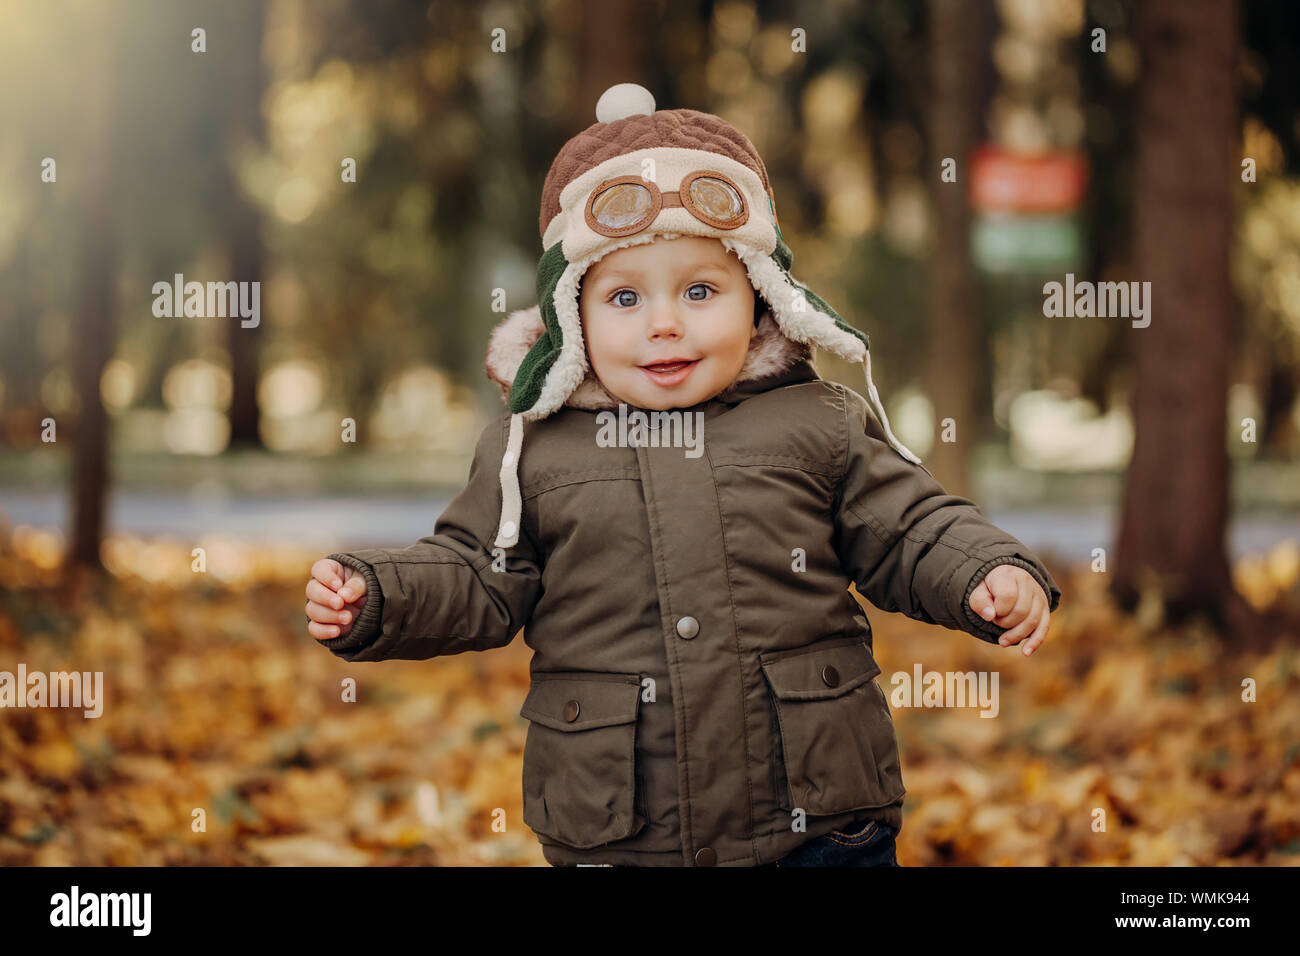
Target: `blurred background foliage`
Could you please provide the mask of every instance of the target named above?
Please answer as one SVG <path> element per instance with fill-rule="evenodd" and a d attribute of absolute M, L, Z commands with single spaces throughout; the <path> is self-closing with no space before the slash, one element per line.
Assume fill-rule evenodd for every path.
<path fill-rule="evenodd" d="M 508 309 L 533 303 L 541 181 L 560 144 L 593 120 L 605 64 L 654 91 L 660 106 L 714 110 L 748 132 L 768 164 L 798 272 L 872 336 L 884 397 L 900 411 L 902 436 L 923 448 L 935 443 L 935 411 L 926 399 L 926 278 L 936 237 L 929 207 L 939 164 L 927 144 L 930 74 L 926 5 L 913 0 L 813 3 L 588 4 L 575 0 L 531 4 L 234 2 L 192 5 L 133 0 L 103 20 L 75 4 L 7 5 L 3 15 L 6 133 L 0 154 L 0 290 L 7 319 L 0 328 L 0 426 L 7 449 L 42 454 L 40 421 L 49 414 L 72 433 L 82 401 L 72 365 L 88 171 L 101 163 L 112 169 L 103 242 L 112 246 L 113 348 L 98 381 L 116 452 L 219 455 L 242 442 L 280 452 L 337 455 L 375 447 L 460 455 L 498 399 L 481 366 L 498 288 Z M 1079 150 L 1091 184 L 1079 212 L 1085 248 L 1077 276 L 1132 276 L 1134 97 L 1140 71 L 1129 6 L 1120 0 L 980 3 L 983 46 L 970 82 L 980 140 L 1014 152 Z M 1261 441 L 1237 449 L 1251 457 L 1292 458 L 1297 451 L 1300 312 L 1295 92 L 1297 15 L 1288 4 L 1248 2 L 1243 6 L 1241 153 L 1256 158 L 1260 182 L 1239 187 L 1232 272 L 1243 313 L 1234 326 L 1234 408 L 1258 413 Z M 1028 391 L 1086 399 L 1096 417 L 1127 405 L 1127 332 L 1122 322 L 1041 319 L 1041 274 L 981 275 L 971 316 L 981 330 L 979 439 L 1005 444 L 1012 436 L 1011 405 Z M 262 324 L 236 334 L 230 321 L 154 317 L 152 285 L 179 272 L 189 281 L 262 280 Z M 1128 451 L 1120 428 L 1101 456 L 1080 422 L 1054 467 L 1121 467 Z M 92 148 L 89 89 L 108 87 L 108 156 Z M 242 377 L 231 358 L 230 340 L 248 340 L 255 374 Z M 40 66 L 57 52 L 86 67 L 50 75 Z M 356 448 L 338 441 L 342 416 L 358 420 Z M 1090 30 L 1108 29 L 1106 53 L 1089 54 Z M 57 160 L 58 183 L 40 182 L 43 157 Z M 190 50 L 193 27 L 206 30 L 206 53 Z M 357 182 L 340 181 L 342 160 L 356 161 Z M 792 52 L 793 29 L 806 31 L 808 52 Z M 491 30 L 505 30 L 505 53 L 491 50 Z M 600 35 L 611 20 L 638 29 Z M 253 423 L 231 420 L 242 406 L 253 409 Z M 853 379 L 828 356 L 828 375 Z"/>

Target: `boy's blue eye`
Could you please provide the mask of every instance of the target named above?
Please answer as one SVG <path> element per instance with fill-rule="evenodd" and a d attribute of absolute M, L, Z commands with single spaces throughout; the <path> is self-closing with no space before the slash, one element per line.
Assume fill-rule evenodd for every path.
<path fill-rule="evenodd" d="M 612 295 L 610 300 L 616 305 L 625 308 L 630 308 L 636 305 L 639 300 L 639 294 L 632 290 L 625 289 L 618 291 Z M 707 301 L 714 290 L 705 283 L 696 283 L 687 289 L 688 301 Z M 696 289 L 703 290 L 704 294 L 700 296 L 691 295 Z M 632 299 L 625 299 L 624 296 L 630 296 Z"/>

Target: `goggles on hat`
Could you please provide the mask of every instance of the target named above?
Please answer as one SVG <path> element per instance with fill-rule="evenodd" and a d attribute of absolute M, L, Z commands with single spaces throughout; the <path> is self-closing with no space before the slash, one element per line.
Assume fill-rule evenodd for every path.
<path fill-rule="evenodd" d="M 592 192 L 585 209 L 586 222 L 592 230 L 606 237 L 623 237 L 642 231 L 655 221 L 663 208 L 683 208 L 699 221 L 719 229 L 728 230 L 739 228 L 747 221 L 748 211 L 742 192 L 731 179 L 716 170 L 693 171 L 684 177 L 676 191 L 663 193 L 654 182 L 635 175 L 621 176 L 602 183 Z"/>

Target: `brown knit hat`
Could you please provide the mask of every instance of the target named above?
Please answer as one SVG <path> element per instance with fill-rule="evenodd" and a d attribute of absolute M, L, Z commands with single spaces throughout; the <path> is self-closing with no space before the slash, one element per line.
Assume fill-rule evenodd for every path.
<path fill-rule="evenodd" d="M 539 230 L 544 237 L 548 225 L 561 210 L 560 192 L 569 182 L 606 161 L 636 150 L 669 147 L 707 151 L 728 157 L 756 172 L 772 206 L 774 202 L 765 165 L 751 141 L 740 131 L 716 115 L 683 108 L 629 116 L 609 122 L 598 122 L 569 140 L 554 159 L 543 186 Z"/>

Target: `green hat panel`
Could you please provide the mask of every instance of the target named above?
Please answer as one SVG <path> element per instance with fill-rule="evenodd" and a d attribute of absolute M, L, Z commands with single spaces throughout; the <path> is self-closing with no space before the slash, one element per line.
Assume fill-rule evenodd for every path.
<path fill-rule="evenodd" d="M 829 317 L 840 330 L 850 334 L 859 339 L 866 348 L 870 348 L 868 335 L 846 323 L 833 308 L 810 289 L 792 278 L 790 274 L 793 258 L 792 252 L 778 233 L 777 246 L 771 257 L 784 274 L 791 286 L 802 291 L 806 299 L 815 310 Z"/>
<path fill-rule="evenodd" d="M 554 292 L 568 264 L 564 256 L 562 243 L 557 242 L 546 250 L 539 263 L 537 275 L 537 295 L 545 331 L 525 356 L 512 382 L 509 398 L 509 408 L 512 413 L 521 413 L 533 407 L 539 399 L 546 376 L 562 351 L 563 337 L 555 307 Z"/>

